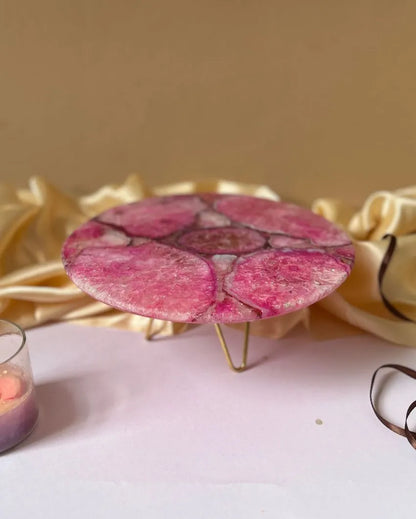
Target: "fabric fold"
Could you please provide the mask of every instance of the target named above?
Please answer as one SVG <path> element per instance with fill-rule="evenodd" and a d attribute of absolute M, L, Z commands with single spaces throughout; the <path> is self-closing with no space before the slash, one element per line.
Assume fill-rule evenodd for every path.
<path fill-rule="evenodd" d="M 61 191 L 41 177 L 30 178 L 27 188 L 17 189 L 0 183 L 0 317 L 14 321 L 26 328 L 50 322 L 63 320 L 98 326 L 109 326 L 145 332 L 149 322 L 148 318 L 123 313 L 91 299 L 74 286 L 65 274 L 60 257 L 62 245 L 69 234 L 85 221 L 111 207 L 153 196 L 210 191 L 219 193 L 246 194 L 278 200 L 278 195 L 267 186 L 240 183 L 217 179 L 184 182 L 151 188 L 145 185 L 139 175 L 129 175 L 123 184 L 103 186 L 90 194 L 76 197 Z M 276 338 L 282 337 L 298 324 L 302 324 L 310 329 L 313 335 L 319 327 L 319 337 L 341 335 L 366 331 L 393 342 L 416 346 L 416 328 L 413 322 L 400 320 L 390 312 L 383 303 L 378 282 L 378 272 L 388 244 L 383 238 L 387 234 L 393 234 L 397 240 L 397 246 L 386 271 L 383 281 L 383 292 L 392 304 L 410 319 L 416 320 L 416 187 L 407 187 L 396 191 L 378 191 L 367 198 L 361 208 L 353 207 L 341 200 L 322 198 L 312 203 L 312 210 L 346 230 L 352 238 L 356 252 L 356 261 L 351 276 L 337 291 L 309 309 L 279 317 L 252 323 L 251 333 Z M 155 321 L 152 326 L 155 333 L 169 335 L 183 332 L 188 326 L 183 324 Z"/>

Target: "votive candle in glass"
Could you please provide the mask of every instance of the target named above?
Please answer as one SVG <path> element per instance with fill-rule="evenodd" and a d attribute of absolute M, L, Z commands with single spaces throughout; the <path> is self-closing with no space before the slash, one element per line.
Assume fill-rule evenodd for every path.
<path fill-rule="evenodd" d="M 35 395 L 31 365 L 24 330 L 14 323 L 0 318 L 0 453 L 18 444 L 31 433 L 38 419 L 38 407 Z"/>

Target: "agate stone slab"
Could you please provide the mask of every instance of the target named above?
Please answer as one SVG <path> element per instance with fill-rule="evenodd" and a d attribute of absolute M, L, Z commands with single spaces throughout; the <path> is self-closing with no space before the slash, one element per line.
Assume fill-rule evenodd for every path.
<path fill-rule="evenodd" d="M 68 275 L 78 287 L 94 298 L 120 310 L 153 318 L 190 323 L 216 323 L 247 322 L 279 315 L 303 308 L 325 297 L 338 287 L 349 275 L 354 259 L 354 250 L 347 235 L 325 219 L 307 210 L 291 204 L 246 196 L 210 194 L 196 194 L 152 198 L 110 209 L 79 227 L 66 241 L 63 248 L 63 262 Z"/>

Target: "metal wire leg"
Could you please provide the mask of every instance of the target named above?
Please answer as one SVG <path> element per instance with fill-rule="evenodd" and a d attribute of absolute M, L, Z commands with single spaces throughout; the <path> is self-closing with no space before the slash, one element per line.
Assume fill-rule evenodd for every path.
<path fill-rule="evenodd" d="M 152 318 L 150 318 L 148 322 L 148 323 L 145 334 L 145 339 L 149 341 L 153 338 L 154 333 L 152 333 L 152 328 L 154 319 Z"/>
<path fill-rule="evenodd" d="M 248 321 L 245 325 L 244 340 L 243 352 L 242 361 L 239 367 L 234 365 L 229 351 L 221 328 L 219 324 L 214 324 L 220 343 L 225 355 L 228 364 L 231 370 L 235 372 L 239 373 L 245 370 L 247 366 L 248 347 L 249 337 L 249 332 L 250 324 Z"/>

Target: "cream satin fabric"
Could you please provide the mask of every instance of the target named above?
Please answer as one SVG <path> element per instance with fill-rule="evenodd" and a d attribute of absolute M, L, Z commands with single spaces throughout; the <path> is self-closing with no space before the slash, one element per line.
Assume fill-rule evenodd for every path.
<path fill-rule="evenodd" d="M 330 220 L 344 226 L 353 239 L 356 252 L 356 262 L 350 277 L 336 292 L 319 303 L 320 307 L 325 309 L 332 314 L 358 328 L 374 334 L 396 343 L 416 346 L 416 324 L 397 318 L 386 309 L 380 297 L 377 276 L 379 267 L 390 241 L 382 239 L 385 234 L 394 234 L 397 238 L 397 247 L 384 279 L 383 290 L 389 301 L 402 313 L 412 320 L 416 320 L 416 233 L 416 217 L 416 186 L 391 192 L 380 191 L 369 196 L 360 210 L 355 212 L 345 204 L 338 201 L 319 199 L 313 205 L 313 210 Z"/>
<path fill-rule="evenodd" d="M 0 317 L 14 321 L 26 328 L 53 321 L 68 320 L 90 325 L 111 326 L 146 331 L 148 318 L 120 312 L 93 300 L 75 287 L 65 274 L 60 257 L 63 241 L 77 227 L 86 220 L 112 206 L 135 201 L 147 196 L 207 191 L 250 194 L 277 200 L 278 196 L 266 186 L 248 185 L 220 180 L 209 180 L 201 182 L 187 182 L 150 189 L 145 186 L 137 175 L 132 175 L 120 186 L 105 186 L 88 196 L 74 197 L 60 191 L 40 177 L 31 178 L 28 189 L 16 189 L 0 184 Z M 378 192 L 370 196 L 358 213 L 340 201 L 321 199 L 313 203 L 313 210 L 345 228 L 352 235 L 356 248 L 356 264 L 349 279 L 338 291 L 311 308 L 276 318 L 255 322 L 251 328 L 252 333 L 275 337 L 281 337 L 301 321 L 316 335 L 324 337 L 365 330 L 397 343 L 416 345 L 416 325 L 396 318 L 385 309 L 378 292 L 377 273 L 388 242 L 380 240 L 385 233 L 394 233 L 398 238 L 398 247 L 385 279 L 384 288 L 389 300 L 410 318 L 416 319 L 416 235 L 405 235 L 416 230 L 416 187 L 394 192 Z M 186 325 L 155 320 L 152 331 L 164 334 L 173 334 L 186 330 Z"/>

